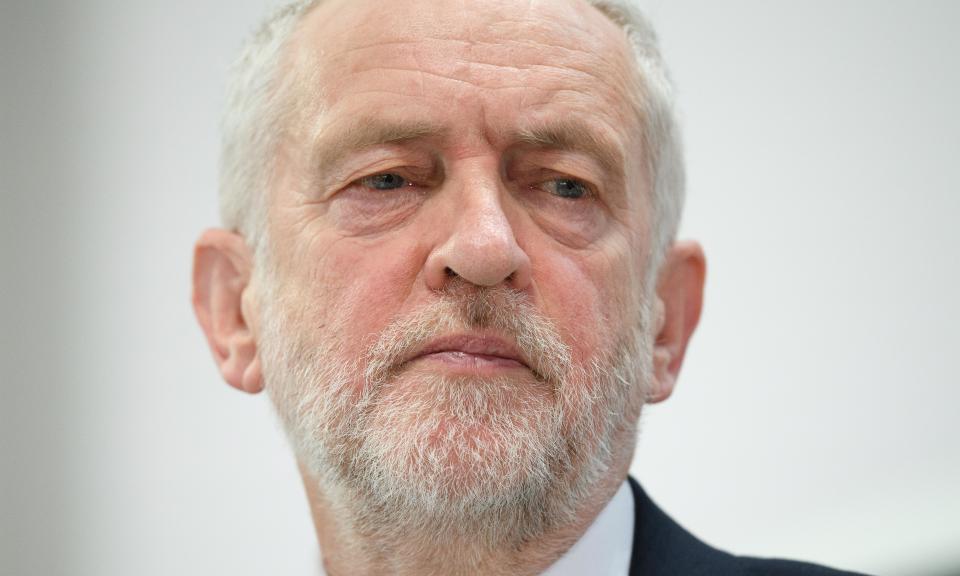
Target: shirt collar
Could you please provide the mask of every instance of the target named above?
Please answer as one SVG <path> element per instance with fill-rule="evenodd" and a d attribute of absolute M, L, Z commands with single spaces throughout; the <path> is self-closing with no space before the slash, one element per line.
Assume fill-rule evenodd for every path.
<path fill-rule="evenodd" d="M 628 574 L 632 550 L 635 519 L 633 497 L 628 482 L 624 481 L 614 496 L 606 505 L 581 538 L 560 558 L 545 571 L 541 576 L 570 576 L 588 574 L 599 576 L 624 576 Z"/>

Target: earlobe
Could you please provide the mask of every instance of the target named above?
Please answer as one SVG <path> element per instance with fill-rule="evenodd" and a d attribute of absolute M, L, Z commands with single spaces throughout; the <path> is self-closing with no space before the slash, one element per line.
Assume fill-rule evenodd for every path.
<path fill-rule="evenodd" d="M 195 249 L 193 279 L 193 305 L 198 321 L 206 336 L 215 360 L 224 379 L 231 385 L 250 394 L 258 392 L 263 388 L 257 349 L 254 318 L 250 317 L 256 306 L 244 306 L 244 293 L 249 289 L 252 264 L 252 254 L 243 238 L 237 234 L 222 229 L 213 229 L 205 232 L 198 241 Z"/>
<path fill-rule="evenodd" d="M 672 392 L 674 382 L 669 372 L 671 354 L 668 347 L 664 345 L 664 331 L 666 320 L 666 314 L 664 302 L 657 293 L 654 298 L 652 313 L 655 338 L 652 361 L 652 379 L 646 398 L 646 403 L 658 403 L 668 398 Z"/>
<path fill-rule="evenodd" d="M 251 331 L 247 330 L 245 333 L 235 335 L 229 345 L 229 352 L 220 364 L 221 374 L 225 380 L 233 386 L 243 391 L 254 394 L 263 390 L 262 380 L 260 376 L 259 361 L 256 344 Z"/>
<path fill-rule="evenodd" d="M 263 380 L 260 365 L 260 361 L 258 356 L 254 356 L 253 360 L 247 365 L 244 371 L 242 381 L 242 389 L 247 392 L 252 394 L 257 393 L 263 390 Z"/>
<path fill-rule="evenodd" d="M 651 386 L 647 398 L 649 404 L 666 400 L 672 393 L 681 368 L 687 347 L 700 318 L 706 270 L 705 255 L 697 242 L 678 242 L 669 249 L 660 270 L 654 309 L 655 340 L 653 354 L 653 370 Z"/>

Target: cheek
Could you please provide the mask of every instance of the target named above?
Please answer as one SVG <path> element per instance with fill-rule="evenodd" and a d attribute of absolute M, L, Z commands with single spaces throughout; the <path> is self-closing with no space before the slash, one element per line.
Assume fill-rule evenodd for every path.
<path fill-rule="evenodd" d="M 543 299 L 546 313 L 557 322 L 564 338 L 571 346 L 574 362 L 582 366 L 588 365 L 592 360 L 612 351 L 636 310 L 635 296 L 636 286 L 633 277 L 635 268 L 631 266 L 625 248 L 611 251 L 583 253 L 568 257 L 555 257 L 544 265 L 538 285 Z"/>
<path fill-rule="evenodd" d="M 366 350 L 395 316 L 400 312 L 409 295 L 418 270 L 415 250 L 386 243 L 374 244 L 347 238 L 330 245 L 322 254 L 301 263 L 302 273 L 298 279 L 306 287 L 301 300 L 305 310 L 315 310 L 316 320 L 325 327 L 323 337 L 334 339 L 334 349 L 345 359 L 350 360 L 363 357 Z"/>

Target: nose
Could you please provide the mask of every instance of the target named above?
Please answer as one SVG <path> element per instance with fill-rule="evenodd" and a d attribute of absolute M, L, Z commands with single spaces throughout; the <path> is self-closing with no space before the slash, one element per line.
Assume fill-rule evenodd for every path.
<path fill-rule="evenodd" d="M 441 221 L 438 225 L 449 230 L 429 255 L 425 264 L 426 282 L 431 289 L 442 290 L 453 280 L 457 278 L 480 287 L 491 287 L 503 284 L 515 290 L 525 290 L 531 281 L 531 265 L 528 255 L 519 245 L 514 230 L 501 202 L 499 187 L 493 183 L 479 184 L 474 180 L 473 184 L 465 187 L 452 199 L 456 204 L 451 211 L 455 215 L 446 227 Z"/>

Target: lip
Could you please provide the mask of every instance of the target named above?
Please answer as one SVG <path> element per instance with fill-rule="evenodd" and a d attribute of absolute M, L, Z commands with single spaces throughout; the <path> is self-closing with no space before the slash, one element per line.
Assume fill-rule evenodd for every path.
<path fill-rule="evenodd" d="M 514 344 L 507 340 L 495 335 L 473 334 L 456 334 L 437 338 L 429 341 L 406 362 L 429 361 L 440 362 L 452 368 L 461 368 L 484 371 L 501 369 L 520 368 L 529 369 L 529 364 Z"/>

